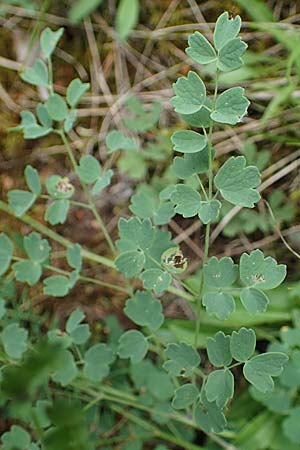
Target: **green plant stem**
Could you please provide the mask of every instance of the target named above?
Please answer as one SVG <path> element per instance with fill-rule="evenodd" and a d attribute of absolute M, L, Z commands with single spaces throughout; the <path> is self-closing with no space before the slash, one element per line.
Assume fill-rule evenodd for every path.
<path fill-rule="evenodd" d="M 198 348 L 198 342 L 200 331 L 200 325 L 201 305 L 202 301 L 204 284 L 203 273 L 203 266 L 207 263 L 209 251 L 210 236 L 211 226 L 211 221 L 206 225 L 205 234 L 205 238 L 203 255 L 202 266 L 202 271 L 200 281 L 200 293 L 196 301 L 196 325 L 194 343 L 195 347 Z M 204 128 L 204 133 L 207 139 L 208 145 L 208 161 L 209 165 L 208 170 L 208 201 L 211 201 L 213 198 L 213 175 L 212 152 L 212 143 L 213 121 L 211 121 L 208 134 Z M 218 69 L 216 74 L 214 94 L 213 97 L 213 106 L 212 110 L 214 110 L 218 91 Z"/>
<path fill-rule="evenodd" d="M 116 254 L 116 249 L 113 242 L 103 221 L 91 197 L 90 193 L 86 184 L 82 182 L 79 177 L 81 185 L 89 206 L 95 218 L 98 223 L 109 246 L 111 250 L 114 255 Z M 66 136 L 63 130 L 56 131 L 60 136 L 66 148 L 74 170 L 77 174 L 77 163 L 70 145 Z"/>
<path fill-rule="evenodd" d="M 186 441 L 178 437 L 173 436 L 170 434 L 162 431 L 157 427 L 153 425 L 147 421 L 131 413 L 132 412 L 125 411 L 121 408 L 116 406 L 111 406 L 111 409 L 118 413 L 124 417 L 140 426 L 146 430 L 152 431 L 153 435 L 166 441 L 173 443 L 178 446 L 186 450 L 204 450 L 204 448 L 193 444 Z"/>
<path fill-rule="evenodd" d="M 16 217 L 9 207 L 6 203 L 0 200 L 0 210 L 1 210 L 13 216 L 19 220 L 25 223 L 34 229 L 64 246 L 64 247 L 68 248 L 74 245 L 72 242 L 52 230 L 38 221 L 26 214 L 21 217 Z M 81 253 L 82 257 L 101 264 L 111 268 L 115 268 L 114 262 L 109 259 L 96 254 L 88 250 L 82 248 Z"/>
<path fill-rule="evenodd" d="M 4 211 L 4 212 L 13 216 L 17 219 L 28 225 L 33 229 L 34 229 L 58 243 L 67 248 L 71 247 L 75 244 L 46 226 L 42 224 L 38 221 L 27 214 L 25 214 L 20 217 L 16 217 L 9 207 L 8 204 L 0 200 L 0 211 Z M 112 260 L 102 256 L 81 247 L 81 256 L 86 259 L 105 266 L 109 268 L 115 269 L 114 263 Z M 184 299 L 188 301 L 194 302 L 195 300 L 194 296 L 193 296 L 187 292 L 172 286 L 171 286 L 165 290 L 172 294 Z"/>

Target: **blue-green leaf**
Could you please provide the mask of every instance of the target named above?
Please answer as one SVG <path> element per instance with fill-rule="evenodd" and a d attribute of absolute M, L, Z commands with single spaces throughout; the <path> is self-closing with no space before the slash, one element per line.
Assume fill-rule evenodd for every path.
<path fill-rule="evenodd" d="M 85 155 L 87 156 L 83 156 L 80 160 L 79 165 L 76 170 L 78 176 L 79 176 L 80 180 L 86 183 L 90 184 L 95 182 L 101 175 L 101 168 L 100 164 L 96 158 L 90 155 Z"/>
<path fill-rule="evenodd" d="M 84 356 L 84 360 L 85 362 L 83 371 L 85 376 L 90 380 L 95 382 L 99 382 L 103 380 L 109 373 L 109 365 L 113 362 L 115 358 L 112 350 L 105 344 L 96 344 L 88 349 Z"/>
<path fill-rule="evenodd" d="M 216 401 L 216 403 L 219 408 L 223 408 L 229 400 L 233 397 L 234 391 L 234 378 L 230 370 L 226 369 L 222 369 L 211 372 L 208 376 L 205 386 L 205 390 L 208 402 L 212 402 Z"/>
<path fill-rule="evenodd" d="M 200 64 L 208 64 L 216 60 L 217 56 L 215 51 L 213 47 L 203 35 L 197 31 L 189 37 L 188 42 L 189 46 L 186 50 L 186 54 L 192 59 L 196 62 Z"/>
<path fill-rule="evenodd" d="M 0 235 L 0 276 L 4 274 L 8 269 L 10 265 L 11 260 L 13 253 L 13 245 L 11 241 L 6 234 L 2 233 Z"/>
<path fill-rule="evenodd" d="M 226 366 L 230 365 L 232 358 L 230 350 L 230 336 L 226 336 L 221 330 L 215 334 L 214 338 L 207 338 L 207 349 L 208 357 L 210 361 L 215 367 L 219 367 Z"/>
<path fill-rule="evenodd" d="M 28 256 L 33 262 L 42 263 L 48 259 L 51 248 L 47 240 L 41 238 L 40 234 L 36 232 L 33 232 L 28 235 L 24 237 L 24 247 L 26 252 Z"/>
<path fill-rule="evenodd" d="M 217 20 L 214 32 L 214 43 L 217 50 L 220 50 L 223 46 L 227 44 L 227 42 L 235 38 L 238 34 L 240 30 L 241 26 L 241 19 L 239 15 L 234 18 L 229 18 L 228 12 L 225 12 L 219 16 Z"/>
<path fill-rule="evenodd" d="M 81 98 L 88 89 L 89 89 L 90 85 L 89 83 L 83 83 L 79 78 L 75 78 L 77 79 L 72 80 L 68 86 L 66 96 L 67 101 L 71 108 L 73 108 L 77 105 Z"/>
<path fill-rule="evenodd" d="M 29 260 L 23 260 L 17 262 L 13 264 L 13 268 L 15 276 L 18 281 L 24 282 L 30 285 L 31 286 L 37 283 L 39 280 L 42 274 L 42 268 L 40 264 L 36 262 Z"/>
<path fill-rule="evenodd" d="M 161 302 L 153 297 L 149 292 L 137 291 L 133 297 L 126 301 L 126 304 L 124 310 L 125 314 L 136 324 L 142 326 L 147 326 L 151 330 L 156 331 L 162 324 L 164 320 L 164 316 L 162 313 L 162 307 Z"/>
<path fill-rule="evenodd" d="M 210 292 L 203 295 L 202 302 L 206 309 L 209 314 L 215 314 L 219 319 L 224 320 L 228 318 L 230 314 L 232 314 L 235 310 L 235 302 L 233 296 L 227 293 L 217 292 Z"/>
<path fill-rule="evenodd" d="M 143 360 L 148 350 L 148 342 L 142 333 L 136 330 L 130 330 L 121 335 L 119 341 L 118 352 L 119 356 L 123 359 L 130 358 L 132 364 L 136 364 Z"/>
<path fill-rule="evenodd" d="M 179 152 L 186 153 L 196 153 L 204 150 L 207 144 L 206 138 L 202 135 L 193 131 L 188 130 L 184 131 L 177 131 L 172 135 L 171 140 L 174 146 L 174 150 Z"/>
<path fill-rule="evenodd" d="M 121 253 L 115 260 L 115 264 L 118 271 L 123 273 L 126 278 L 130 278 L 140 273 L 144 266 L 145 262 L 145 256 L 141 251 L 133 250 L 134 251 L 129 251 Z"/>
<path fill-rule="evenodd" d="M 269 300 L 266 294 L 262 291 L 251 287 L 248 287 L 241 290 L 240 297 L 241 301 L 246 310 L 251 314 L 263 313 L 266 312 Z"/>
<path fill-rule="evenodd" d="M 178 344 L 174 343 L 169 343 L 166 349 L 165 353 L 168 359 L 164 364 L 163 367 L 174 376 L 191 377 L 195 369 L 199 366 L 200 362 L 200 355 L 193 346 L 187 344 L 182 342 Z"/>
<path fill-rule="evenodd" d="M 24 172 L 27 185 L 32 192 L 38 197 L 41 193 L 41 184 L 39 176 L 38 171 L 31 166 L 27 165 Z"/>
<path fill-rule="evenodd" d="M 241 57 L 245 52 L 247 48 L 247 44 L 239 38 L 236 38 L 229 41 L 220 49 L 218 57 L 218 68 L 222 71 L 226 72 L 234 70 L 240 68 L 243 64 Z"/>
<path fill-rule="evenodd" d="M 57 44 L 61 37 L 65 29 L 61 28 L 60 27 L 57 31 L 53 31 L 48 27 L 42 31 L 40 38 L 40 42 L 41 48 L 43 53 L 46 58 L 50 58 L 57 45 Z"/>
<path fill-rule="evenodd" d="M 246 362 L 243 368 L 243 372 L 246 379 L 257 389 L 261 392 L 266 393 L 272 391 L 274 388 L 274 382 L 272 377 L 277 377 L 283 372 L 283 367 L 288 360 L 288 356 L 282 353 L 276 352 L 269 352 L 254 357 Z"/>
<path fill-rule="evenodd" d="M 211 114 L 211 119 L 216 122 L 234 125 L 239 122 L 247 112 L 248 107 L 250 103 L 244 95 L 244 89 L 240 87 L 234 87 L 224 91 L 221 95 L 217 97 L 215 106 L 215 110 Z"/>
<path fill-rule="evenodd" d="M 247 361 L 251 357 L 254 352 L 256 344 L 256 337 L 255 332 L 251 329 L 247 329 L 243 327 L 237 331 L 233 331 L 230 341 L 230 351 L 232 356 L 236 361 L 243 362 Z"/>
<path fill-rule="evenodd" d="M 172 407 L 175 409 L 185 409 L 192 405 L 197 401 L 197 397 L 199 393 L 195 385 L 190 383 L 188 383 L 176 389 L 174 397 L 172 401 Z"/>
<path fill-rule="evenodd" d="M 157 269 L 153 268 L 154 269 L 149 269 L 144 271 L 140 276 L 141 280 L 143 281 L 143 285 L 145 289 L 153 289 L 155 293 L 159 294 L 166 290 L 170 285 L 172 281 L 172 279 L 171 275 L 167 272 L 165 272 L 158 268 Z"/>
<path fill-rule="evenodd" d="M 174 107 L 176 112 L 184 114 L 191 114 L 196 112 L 200 110 L 205 102 L 206 96 L 206 89 L 204 84 L 200 77 L 194 71 L 189 71 L 187 77 L 180 77 L 174 85 L 173 83 L 173 89 L 176 95 L 176 96 L 171 99 L 171 102 Z"/>
<path fill-rule="evenodd" d="M 126 40 L 130 33 L 134 28 L 138 22 L 139 12 L 139 0 L 120 0 L 117 10 L 116 17 L 116 29 L 120 39 L 123 41 Z"/>
<path fill-rule="evenodd" d="M 52 225 L 56 225 L 60 223 L 62 224 L 66 221 L 70 205 L 70 204 L 69 200 L 65 199 L 59 199 L 61 200 L 56 200 L 48 206 L 47 207 L 45 215 L 45 220 L 51 224 Z"/>
<path fill-rule="evenodd" d="M 31 67 L 27 69 L 23 72 L 20 74 L 22 80 L 27 82 L 33 85 L 39 86 L 48 87 L 49 82 L 49 78 L 47 66 L 45 64 L 41 59 L 37 59 L 32 67 Z"/>
<path fill-rule="evenodd" d="M 60 275 L 54 275 L 56 276 L 51 276 L 45 279 L 44 282 L 44 293 L 45 295 L 49 295 L 57 297 L 62 297 L 67 295 L 69 291 L 69 280 L 67 277 Z"/>
<path fill-rule="evenodd" d="M 67 118 L 68 112 L 68 108 L 66 103 L 64 99 L 58 94 L 55 93 L 50 95 L 45 105 L 46 105 L 47 111 L 51 119 L 55 120 L 56 121 L 62 121 Z"/>
<path fill-rule="evenodd" d="M 175 205 L 175 212 L 181 215 L 186 218 L 195 216 L 198 212 L 200 207 L 201 197 L 199 193 L 195 190 L 183 184 L 177 184 L 171 195 L 171 200 Z"/>
<path fill-rule="evenodd" d="M 246 166 L 246 159 L 242 155 L 237 157 L 232 157 L 227 160 L 219 170 L 214 180 L 215 185 L 225 199 L 231 203 L 241 206 L 252 208 L 260 199 L 260 195 L 255 189 L 260 183 L 260 174 L 256 166 Z"/>
<path fill-rule="evenodd" d="M 16 323 L 12 323 L 5 327 L 1 334 L 1 338 L 5 351 L 9 357 L 16 359 L 20 359 L 27 348 L 28 331 L 21 327 Z"/>
<path fill-rule="evenodd" d="M 13 190 L 8 192 L 9 206 L 11 210 L 12 210 L 16 217 L 20 217 L 24 214 L 25 214 L 27 210 L 31 208 L 31 207 L 34 203 L 37 197 L 34 193 L 28 191 L 18 190 Z"/>

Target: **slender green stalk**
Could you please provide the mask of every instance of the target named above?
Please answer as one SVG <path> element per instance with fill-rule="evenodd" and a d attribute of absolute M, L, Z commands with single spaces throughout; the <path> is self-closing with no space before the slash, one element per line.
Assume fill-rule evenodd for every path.
<path fill-rule="evenodd" d="M 80 180 L 80 182 L 89 206 L 95 218 L 98 223 L 109 246 L 113 254 L 116 254 L 116 249 L 114 244 L 102 219 L 92 199 L 88 188 L 85 183 Z M 59 134 L 66 148 L 74 170 L 77 174 L 77 163 L 70 145 L 66 136 L 63 130 L 59 130 L 57 133 Z"/>
<path fill-rule="evenodd" d="M 198 342 L 200 331 L 200 323 L 201 307 L 203 292 L 204 285 L 203 272 L 203 266 L 207 263 L 209 251 L 209 247 L 211 226 L 211 221 L 206 225 L 205 234 L 205 238 L 203 255 L 202 266 L 202 271 L 200 281 L 200 293 L 196 301 L 196 327 L 195 331 L 194 344 L 197 349 L 198 346 Z M 213 197 L 213 174 L 212 147 L 212 143 L 213 121 L 211 121 L 208 134 L 204 128 L 204 133 L 207 139 L 208 145 L 208 161 L 209 165 L 208 170 L 208 201 L 212 201 Z M 214 110 L 218 91 L 218 69 L 216 73 L 215 85 L 212 110 Z"/>
<path fill-rule="evenodd" d="M 67 248 L 75 245 L 70 241 L 46 226 L 42 224 L 25 213 L 22 217 L 16 217 L 10 209 L 8 205 L 4 202 L 0 200 L 0 210 L 12 215 L 21 221 L 27 224 L 32 228 L 36 230 Z M 107 258 L 103 257 L 83 248 L 82 247 L 81 252 L 82 257 L 111 268 L 115 268 L 114 262 Z"/>

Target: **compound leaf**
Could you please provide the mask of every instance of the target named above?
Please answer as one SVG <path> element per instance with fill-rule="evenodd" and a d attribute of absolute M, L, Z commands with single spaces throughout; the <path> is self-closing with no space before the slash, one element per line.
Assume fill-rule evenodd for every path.
<path fill-rule="evenodd" d="M 171 99 L 171 102 L 174 107 L 176 112 L 184 114 L 191 114 L 196 112 L 200 110 L 205 102 L 206 96 L 206 89 L 204 84 L 200 77 L 194 71 L 189 71 L 187 77 L 180 77 L 174 85 L 173 83 L 173 89 L 176 95 L 176 96 Z"/>
<path fill-rule="evenodd" d="M 28 331 L 21 327 L 16 323 L 11 323 L 5 327 L 1 334 L 1 338 L 5 351 L 7 355 L 15 359 L 20 359 L 27 348 Z"/>
<path fill-rule="evenodd" d="M 208 292 L 210 293 L 205 293 L 203 297 L 202 302 L 206 309 L 209 314 L 215 314 L 219 319 L 224 320 L 228 318 L 230 314 L 232 314 L 235 310 L 235 302 L 233 296 L 227 293 L 217 292 Z"/>
<path fill-rule="evenodd" d="M 230 370 L 226 369 L 222 369 L 211 372 L 208 376 L 205 386 L 206 397 L 209 402 L 213 402 L 216 401 L 216 403 L 219 408 L 223 408 L 226 404 L 228 400 L 232 398 L 234 393 L 234 378 Z"/>
<path fill-rule="evenodd" d="M 195 32 L 188 38 L 188 42 L 189 46 L 186 50 L 186 54 L 192 59 L 196 62 L 200 64 L 208 64 L 216 60 L 217 56 L 215 50 L 205 37 L 199 32 Z"/>
<path fill-rule="evenodd" d="M 95 382 L 99 382 L 103 380 L 109 373 L 109 366 L 115 359 L 113 351 L 105 344 L 100 343 L 93 346 L 88 349 L 84 356 L 84 360 L 85 362 L 83 371 L 86 377 L 90 380 Z"/>
<path fill-rule="evenodd" d="M 6 234 L 2 233 L 0 235 L 0 276 L 2 276 L 8 269 L 10 265 L 11 259 L 13 255 L 13 245 L 11 241 Z"/>
<path fill-rule="evenodd" d="M 282 264 L 278 265 L 275 259 L 268 257 L 265 258 L 263 252 L 258 249 L 253 251 L 249 255 L 246 253 L 242 254 L 240 261 L 240 277 L 242 282 L 248 287 L 253 287 L 265 290 L 273 289 L 277 287 L 282 283 L 286 276 L 286 266 Z"/>
<path fill-rule="evenodd" d="M 246 159 L 242 155 L 237 157 L 232 157 L 227 160 L 219 170 L 214 181 L 216 186 L 220 191 L 224 199 L 235 205 L 237 205 L 251 208 L 260 200 L 260 195 L 255 189 L 260 183 L 260 174 L 258 170 L 255 166 L 246 166 Z"/>
<path fill-rule="evenodd" d="M 234 18 L 229 18 L 228 12 L 225 12 L 219 16 L 217 20 L 214 32 L 214 43 L 217 50 L 219 50 L 231 40 L 235 38 L 238 34 L 240 30 L 241 26 L 241 19 L 239 15 Z"/>
<path fill-rule="evenodd" d="M 172 401 L 172 407 L 175 409 L 185 409 L 195 403 L 197 399 L 197 397 L 199 393 L 195 385 L 190 383 L 187 383 L 177 389 L 176 389 L 174 397 Z"/>
<path fill-rule="evenodd" d="M 256 337 L 255 332 L 251 329 L 247 329 L 243 327 L 237 331 L 233 331 L 231 336 L 230 343 L 230 351 L 232 356 L 236 361 L 243 362 L 247 361 L 251 357 L 254 352 L 256 344 Z"/>
<path fill-rule="evenodd" d="M 276 352 L 269 352 L 254 357 L 246 362 L 243 368 L 243 372 L 246 379 L 257 389 L 261 392 L 266 393 L 272 391 L 274 387 L 274 382 L 272 378 L 278 376 L 282 373 L 284 364 L 288 361 L 288 356 L 282 353 Z"/>
<path fill-rule="evenodd" d="M 205 148 L 207 144 L 206 138 L 202 135 L 193 131 L 187 130 L 185 131 L 177 131 L 172 135 L 171 140 L 174 146 L 174 150 L 179 152 L 186 153 L 195 153 L 199 152 Z"/>
<path fill-rule="evenodd" d="M 219 367 L 226 366 L 230 365 L 232 358 L 230 350 L 230 336 L 226 336 L 221 330 L 215 334 L 214 338 L 207 338 L 207 349 L 208 357 L 210 361 L 215 367 Z"/>
<path fill-rule="evenodd" d="M 164 368 L 170 373 L 175 376 L 191 377 L 194 371 L 194 369 L 198 367 L 200 363 L 200 357 L 198 353 L 193 346 L 187 344 L 182 342 L 178 344 L 172 343 L 168 344 L 165 353 L 168 359 L 164 364 Z"/>
<path fill-rule="evenodd" d="M 162 313 L 162 307 L 161 302 L 153 297 L 149 292 L 137 291 L 133 297 L 126 301 L 126 305 L 124 309 L 125 314 L 136 324 L 142 326 L 147 326 L 151 330 L 155 331 L 160 328 L 164 320 L 164 316 Z"/>
<path fill-rule="evenodd" d="M 119 340 L 118 355 L 123 359 L 130 358 L 132 364 L 136 364 L 143 360 L 148 350 L 148 342 L 142 333 L 136 330 L 130 330 L 121 335 Z"/>
<path fill-rule="evenodd" d="M 216 102 L 215 106 L 215 110 L 210 115 L 211 119 L 216 122 L 234 125 L 239 122 L 246 113 L 248 107 L 250 103 L 244 95 L 244 89 L 240 87 L 234 87 L 229 89 L 228 89 L 218 96 Z"/>

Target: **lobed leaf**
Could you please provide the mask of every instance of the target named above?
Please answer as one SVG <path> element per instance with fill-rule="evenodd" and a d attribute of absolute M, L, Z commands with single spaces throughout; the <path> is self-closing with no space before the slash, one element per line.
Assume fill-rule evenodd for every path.
<path fill-rule="evenodd" d="M 56 31 L 53 31 L 48 27 L 42 31 L 40 38 L 40 42 L 41 48 L 43 53 L 46 58 L 50 58 L 56 47 L 58 42 L 60 39 L 64 31 L 64 28 L 60 28 Z"/>
<path fill-rule="evenodd" d="M 227 293 L 217 292 L 210 292 L 203 295 L 202 302 L 206 309 L 209 314 L 213 314 L 217 316 L 220 320 L 226 320 L 229 316 L 231 314 L 235 311 L 235 302 L 233 296 Z"/>
<path fill-rule="evenodd" d="M 161 302 L 153 297 L 149 292 L 137 291 L 133 297 L 126 301 L 126 304 L 124 310 L 125 314 L 136 324 L 142 326 L 147 326 L 150 330 L 155 331 L 160 328 L 164 320 L 164 316 L 162 313 L 162 307 Z"/>
<path fill-rule="evenodd" d="M 140 277 L 143 282 L 143 285 L 145 289 L 153 289 L 155 293 L 159 294 L 165 291 L 170 285 L 172 281 L 172 278 L 170 274 L 159 269 L 152 268 L 152 269 L 145 270 L 141 275 Z"/>
<path fill-rule="evenodd" d="M 24 215 L 31 207 L 34 203 L 37 197 L 34 193 L 28 191 L 18 190 L 13 190 L 8 192 L 9 207 L 12 210 L 16 217 L 20 217 Z"/>
<path fill-rule="evenodd" d="M 216 401 L 216 403 L 219 408 L 223 408 L 229 400 L 233 398 L 234 392 L 234 378 L 230 370 L 226 369 L 222 369 L 211 372 L 208 376 L 205 386 L 205 391 L 207 399 L 210 403 Z"/>
<path fill-rule="evenodd" d="M 174 150 L 179 152 L 186 153 L 197 153 L 205 149 L 207 144 L 206 138 L 202 135 L 193 131 L 188 130 L 184 131 L 177 131 L 172 135 L 171 140 L 174 146 Z"/>
<path fill-rule="evenodd" d="M 229 18 L 228 12 L 225 12 L 219 16 L 217 20 L 214 32 L 214 43 L 217 50 L 219 50 L 231 40 L 235 38 L 238 34 L 240 30 L 241 26 L 241 19 L 239 15 L 234 18 Z"/>
<path fill-rule="evenodd" d="M 211 363 L 216 367 L 228 366 L 231 364 L 232 358 L 230 350 L 230 336 L 226 336 L 222 331 L 218 331 L 213 338 L 207 338 L 207 349 L 208 357 Z"/>
<path fill-rule="evenodd" d="M 216 53 L 213 47 L 203 35 L 197 31 L 190 36 L 188 40 L 189 47 L 185 50 L 187 55 L 196 62 L 200 64 L 208 64 L 215 61 L 217 57 Z"/>
<path fill-rule="evenodd" d="M 251 329 L 247 329 L 243 327 L 237 331 L 233 331 L 230 341 L 230 351 L 232 356 L 236 361 L 241 362 L 245 362 L 251 357 L 255 350 L 256 342 L 256 337 L 255 332 Z"/>
<path fill-rule="evenodd" d="M 0 237 L 0 276 L 1 276 L 8 270 L 13 254 L 13 245 L 11 241 L 7 235 L 1 232 Z"/>
<path fill-rule="evenodd" d="M 266 312 L 269 301 L 268 297 L 266 295 L 263 291 L 250 287 L 248 287 L 241 290 L 240 297 L 242 303 L 246 310 L 251 314 L 263 313 Z"/>
<path fill-rule="evenodd" d="M 238 274 L 238 267 L 233 261 L 231 257 L 225 257 L 218 259 L 215 257 L 211 257 L 208 262 L 204 267 L 204 278 L 205 286 L 212 288 L 225 288 L 230 286 L 236 281 Z"/>
<path fill-rule="evenodd" d="M 16 323 L 11 323 L 4 328 L 1 334 L 1 338 L 3 345 L 5 351 L 8 356 L 15 359 L 20 359 L 25 351 L 27 350 L 28 331 L 21 327 Z"/>
<path fill-rule="evenodd" d="M 69 200 L 65 199 L 58 199 L 60 200 L 56 200 L 48 206 L 47 207 L 45 215 L 45 220 L 51 224 L 52 225 L 62 224 L 66 221 L 70 205 L 70 204 Z"/>
<path fill-rule="evenodd" d="M 198 212 L 200 207 L 201 197 L 199 193 L 195 190 L 183 184 L 177 184 L 171 194 L 171 200 L 175 205 L 175 212 L 181 215 L 186 218 L 195 216 Z"/>
<path fill-rule="evenodd" d="M 246 379 L 257 389 L 261 392 L 266 393 L 272 391 L 274 388 L 274 382 L 272 377 L 277 377 L 283 372 L 283 367 L 288 360 L 288 356 L 282 353 L 276 352 L 269 352 L 254 357 L 246 362 L 243 368 L 243 372 Z"/>
<path fill-rule="evenodd" d="M 247 112 L 248 107 L 250 103 L 244 95 L 244 89 L 240 87 L 234 87 L 226 90 L 221 94 L 217 98 L 214 111 L 210 115 L 211 119 L 216 122 L 234 125 L 241 121 L 243 117 Z"/>
<path fill-rule="evenodd" d="M 24 248 L 29 258 L 34 262 L 41 263 L 45 262 L 48 258 L 50 253 L 51 247 L 46 239 L 42 239 L 40 234 L 36 232 L 31 232 L 30 234 L 24 237 Z"/>
<path fill-rule="evenodd" d="M 185 409 L 194 404 L 196 401 L 199 393 L 195 385 L 190 383 L 188 383 L 176 389 L 174 397 L 172 401 L 172 407 L 175 409 Z"/>
<path fill-rule="evenodd" d="M 219 170 L 214 180 L 215 185 L 222 195 L 224 199 L 235 205 L 237 205 L 251 208 L 260 200 L 260 195 L 255 189 L 260 183 L 260 174 L 258 170 L 255 166 L 246 166 L 246 160 L 242 155 L 237 157 L 232 157 L 227 160 Z"/>
<path fill-rule="evenodd" d="M 182 342 L 178 344 L 172 343 L 168 344 L 165 353 L 168 359 L 163 366 L 168 372 L 175 376 L 191 377 L 195 369 L 199 366 L 200 362 L 200 357 L 198 353 L 193 346 L 189 345 Z"/>
<path fill-rule="evenodd" d="M 55 121 L 62 121 L 67 118 L 68 114 L 68 108 L 66 103 L 64 99 L 58 94 L 54 93 L 49 96 L 45 105 L 47 109 L 47 111 L 51 119 Z"/>
<path fill-rule="evenodd" d="M 47 66 L 45 64 L 41 59 L 37 59 L 32 67 L 29 68 L 22 72 L 20 76 L 22 80 L 33 85 L 45 87 L 48 87 L 49 83 L 49 78 Z"/>
<path fill-rule="evenodd" d="M 130 358 L 132 364 L 136 364 L 143 360 L 148 350 L 148 342 L 142 333 L 136 330 L 130 330 L 121 335 L 119 340 L 118 355 L 123 359 Z"/>
<path fill-rule="evenodd" d="M 242 254 L 240 261 L 240 277 L 242 282 L 248 287 L 258 288 L 264 290 L 274 289 L 282 283 L 286 276 L 286 266 L 282 264 L 278 265 L 275 259 L 271 257 L 265 257 L 262 251 L 257 249 L 253 251 L 248 255 L 247 253 Z"/>
<path fill-rule="evenodd" d="M 171 99 L 171 103 L 174 107 L 176 112 L 184 114 L 191 114 L 196 112 L 200 110 L 204 104 L 206 99 L 206 89 L 204 84 L 198 74 L 192 71 L 189 71 L 187 77 L 180 77 L 177 82 L 173 84 L 173 89 L 176 95 L 176 96 Z"/>
<path fill-rule="evenodd" d="M 39 176 L 38 171 L 31 166 L 27 165 L 24 172 L 25 176 L 25 180 L 29 189 L 37 196 L 39 196 L 40 195 L 42 190 Z"/>
<path fill-rule="evenodd" d="M 115 357 L 113 351 L 105 344 L 100 343 L 93 346 L 88 349 L 84 356 L 84 367 L 83 371 L 85 376 L 90 380 L 94 382 L 100 382 L 108 375 L 110 370 L 109 365 L 114 361 Z"/>
<path fill-rule="evenodd" d="M 243 64 L 241 57 L 245 52 L 247 48 L 247 44 L 239 38 L 236 38 L 229 41 L 220 49 L 218 57 L 218 64 L 217 62 L 218 68 L 222 71 L 227 72 L 235 70 L 241 67 Z"/>
<path fill-rule="evenodd" d="M 90 84 L 88 83 L 83 83 L 79 78 L 75 78 L 77 79 L 72 80 L 68 86 L 67 88 L 66 97 L 67 101 L 71 108 L 75 108 L 75 107 L 78 103 L 86 91 L 90 88 Z"/>

